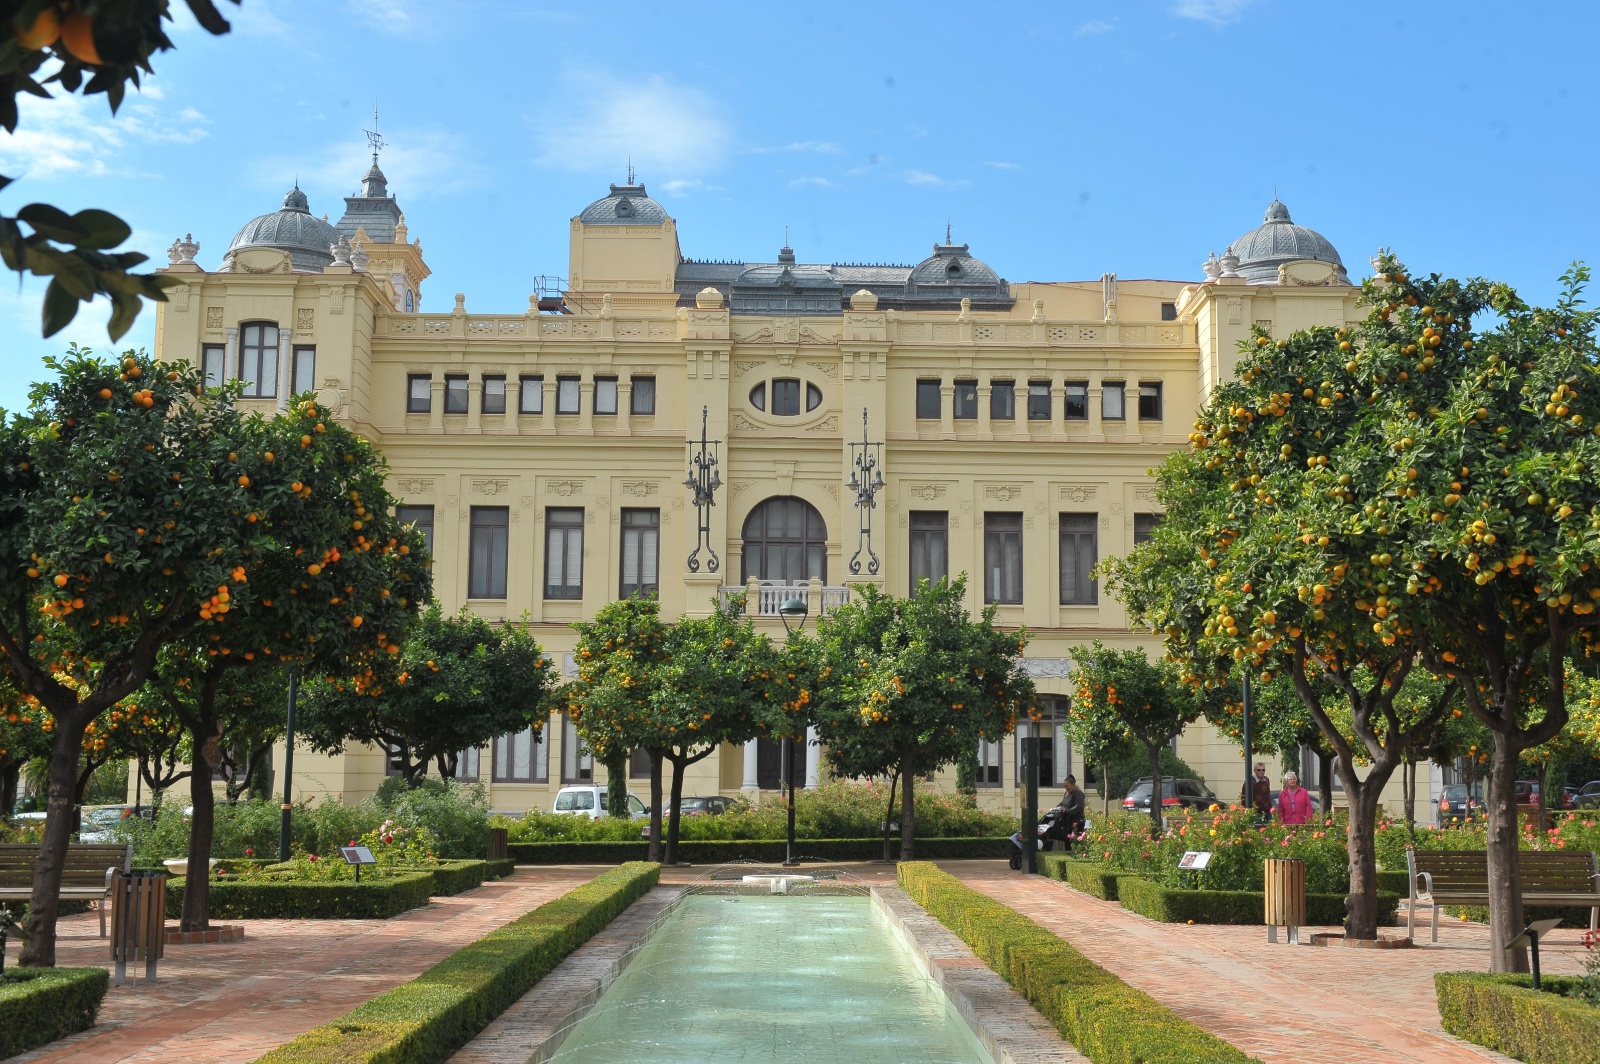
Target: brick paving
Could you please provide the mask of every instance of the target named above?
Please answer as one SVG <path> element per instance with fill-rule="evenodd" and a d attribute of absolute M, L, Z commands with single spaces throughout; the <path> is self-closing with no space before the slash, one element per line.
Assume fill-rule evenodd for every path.
<path fill-rule="evenodd" d="M 1442 918 L 1438 945 L 1428 944 L 1426 906 L 1419 911 L 1419 936 L 1416 948 L 1384 951 L 1267 944 L 1263 927 L 1159 924 L 1045 878 L 1013 872 L 998 862 L 939 862 L 968 885 L 1016 909 L 1062 937 L 1087 956 L 1188 1019 L 1269 1064 L 1371 1064 L 1456 1064 L 1467 1061 L 1510 1061 L 1506 1057 L 1452 1038 L 1440 1026 L 1432 976 L 1437 971 L 1487 969 L 1488 934 L 1485 926 Z M 1554 975 L 1581 972 L 1580 929 L 1558 929 L 1541 949 L 1542 969 Z M 1403 927 L 1384 932 L 1403 935 Z"/>
<path fill-rule="evenodd" d="M 521 868 L 511 877 L 382 921 L 340 920 L 241 920 L 248 937 L 241 944 L 168 946 L 155 984 L 111 988 L 94 1029 L 10 1059 L 14 1062 L 93 1064 L 202 1061 L 212 1064 L 247 1061 L 409 979 L 469 942 L 603 872 L 597 865 Z M 91 913 L 61 920 L 58 956 L 61 965 L 109 965 L 107 942 L 98 937 L 98 918 Z M 8 964 L 15 961 L 15 935 Z"/>

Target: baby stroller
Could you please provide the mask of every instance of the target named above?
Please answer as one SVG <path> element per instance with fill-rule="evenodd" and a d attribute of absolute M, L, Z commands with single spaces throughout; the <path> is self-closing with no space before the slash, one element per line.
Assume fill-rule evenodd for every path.
<path fill-rule="evenodd" d="M 1045 812 L 1037 826 L 1036 833 L 1036 845 L 1040 851 L 1052 851 L 1056 841 L 1069 842 L 1068 824 L 1061 818 L 1061 810 L 1056 806 Z M 1009 863 L 1011 869 L 1020 870 L 1023 862 L 1022 831 L 1011 835 L 1012 848 Z M 1086 820 L 1081 830 L 1086 832 L 1090 827 Z"/>

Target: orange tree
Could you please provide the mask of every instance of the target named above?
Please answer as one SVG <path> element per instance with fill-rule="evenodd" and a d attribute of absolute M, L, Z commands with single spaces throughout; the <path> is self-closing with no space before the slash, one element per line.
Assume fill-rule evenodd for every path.
<path fill-rule="evenodd" d="M 34 699 L 24 695 L 10 680 L 8 668 L 0 662 L 0 822 L 8 819 L 13 813 L 16 794 L 23 767 L 32 759 L 48 756 L 50 746 L 49 733 L 50 721 Z"/>
<path fill-rule="evenodd" d="M 1169 663 L 1151 663 L 1142 647 L 1122 650 L 1105 647 L 1098 640 L 1090 647 L 1072 647 L 1074 697 L 1068 711 L 1067 731 L 1076 743 L 1080 735 L 1090 741 L 1118 733 L 1144 747 L 1150 762 L 1152 786 L 1150 811 L 1152 838 L 1161 835 L 1163 824 L 1161 750 L 1204 712 L 1204 701 L 1196 687 L 1181 680 L 1178 670 Z"/>
<path fill-rule="evenodd" d="M 914 781 L 966 756 L 981 738 L 996 740 L 1012 731 L 1019 715 L 1037 716 L 1032 682 L 1018 667 L 1026 641 L 1025 634 L 1000 631 L 994 624 L 995 609 L 992 605 L 975 621 L 964 607 L 965 578 L 921 586 L 911 598 L 897 598 L 866 584 L 857 588 L 853 601 L 819 620 L 814 641 L 819 681 L 811 711 L 831 763 L 839 775 L 897 776 L 901 783 L 901 860 L 915 859 Z"/>
<path fill-rule="evenodd" d="M 255 436 L 226 393 L 206 393 L 199 372 L 184 364 L 160 364 L 139 353 L 108 363 L 74 347 L 65 359 L 48 363 L 60 376 L 31 389 L 29 410 L 0 422 L 0 646 L 19 689 L 36 700 L 52 721 L 47 821 L 33 882 L 24 965 L 53 964 L 59 879 L 73 820 L 74 774 L 88 725 L 147 681 L 163 648 L 183 640 L 206 619 L 218 587 L 242 587 L 255 527 L 241 517 L 259 505 L 254 482 L 229 460 Z"/>
<path fill-rule="evenodd" d="M 1368 421 L 1376 443 L 1371 473 L 1386 490 L 1353 523 L 1392 528 L 1395 583 L 1405 585 L 1383 623 L 1387 631 L 1409 631 L 1431 670 L 1458 681 L 1465 704 L 1490 733 L 1488 812 L 1489 911 L 1495 942 L 1502 947 L 1522 930 L 1514 785 L 1520 755 L 1559 736 L 1568 720 L 1565 680 L 1568 659 L 1600 653 L 1600 567 L 1600 351 L 1594 338 L 1597 313 L 1581 303 L 1589 272 L 1580 265 L 1567 273 L 1555 307 L 1533 308 L 1502 283 L 1411 278 L 1402 264 L 1385 255 L 1367 296 L 1377 306 L 1351 363 L 1350 377 L 1376 394 Z M 1519 970 L 1527 964 L 1524 950 L 1494 949 L 1492 970 Z M 1492 313 L 1499 318 L 1480 332 L 1473 322 Z"/>
<path fill-rule="evenodd" d="M 432 763 L 444 779 L 455 776 L 461 751 L 480 748 L 499 736 L 533 728 L 536 741 L 542 739 L 551 669 L 537 642 L 520 623 L 496 625 L 464 610 L 450 617 L 434 602 L 405 634 L 399 654 L 354 674 L 331 674 L 306 687 L 304 734 L 315 750 L 340 753 L 351 741 L 378 744 L 397 765 L 409 787 L 418 787 Z"/>

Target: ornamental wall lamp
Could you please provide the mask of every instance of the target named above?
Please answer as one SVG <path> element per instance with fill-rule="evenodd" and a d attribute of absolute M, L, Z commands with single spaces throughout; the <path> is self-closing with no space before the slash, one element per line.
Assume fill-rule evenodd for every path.
<path fill-rule="evenodd" d="M 706 563 L 707 571 L 715 574 L 721 564 L 711 542 L 711 508 L 715 505 L 714 494 L 722 483 L 718 469 L 717 448 L 721 441 L 708 440 L 708 407 L 702 407 L 702 432 L 700 440 L 687 440 L 689 464 L 684 486 L 690 490 L 697 515 L 697 537 L 696 546 L 687 557 L 687 566 L 690 572 L 699 572 L 701 564 L 699 556 L 703 548 L 709 556 Z"/>
<path fill-rule="evenodd" d="M 871 547 L 872 511 L 875 507 L 875 497 L 885 484 L 881 469 L 883 443 L 870 441 L 868 430 L 868 412 L 863 408 L 863 441 L 850 443 L 853 469 L 847 487 L 855 494 L 858 513 L 858 546 L 849 563 L 849 569 L 852 574 L 858 574 L 862 571 L 861 556 L 864 550 L 868 557 L 867 572 L 873 576 L 879 572 L 880 560 Z"/>

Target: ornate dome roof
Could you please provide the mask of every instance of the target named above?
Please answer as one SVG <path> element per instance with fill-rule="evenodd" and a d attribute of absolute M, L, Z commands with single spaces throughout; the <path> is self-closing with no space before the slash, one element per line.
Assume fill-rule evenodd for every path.
<path fill-rule="evenodd" d="M 579 221 L 589 225 L 657 225 L 665 223 L 667 216 L 665 209 L 656 201 L 648 197 L 644 185 L 640 184 L 610 185 L 610 195 L 587 205 L 579 215 Z"/>
<path fill-rule="evenodd" d="M 281 208 L 277 211 L 254 218 L 239 230 L 229 245 L 228 254 L 245 248 L 258 247 L 272 248 L 290 253 L 292 267 L 298 271 L 319 271 L 334 261 L 331 247 L 339 238 L 339 232 L 334 226 L 310 213 L 306 196 L 296 185 L 285 197 Z"/>
<path fill-rule="evenodd" d="M 934 245 L 932 255 L 916 265 L 912 270 L 908 284 L 912 289 L 926 286 L 991 287 L 1003 284 L 998 274 L 982 261 L 969 255 L 969 245 Z"/>
<path fill-rule="evenodd" d="M 1315 260 L 1335 265 L 1337 279 L 1343 283 L 1350 283 L 1341 259 L 1331 242 L 1314 230 L 1293 224 L 1287 207 L 1275 198 L 1266 210 L 1263 224 L 1245 233 L 1231 244 L 1232 251 L 1239 257 L 1239 273 L 1251 284 L 1277 283 L 1280 264 L 1298 260 Z"/>

